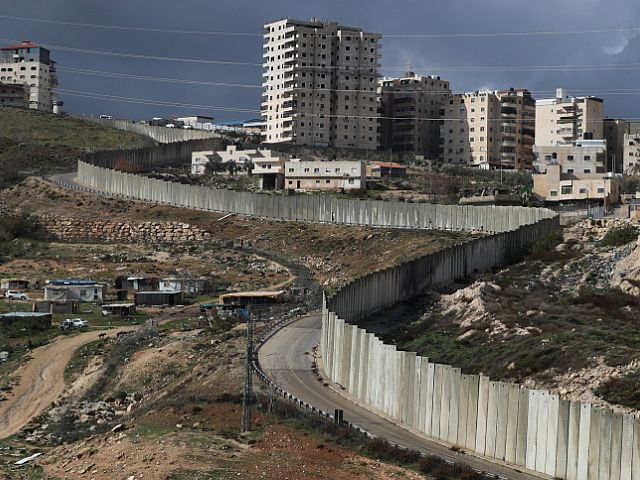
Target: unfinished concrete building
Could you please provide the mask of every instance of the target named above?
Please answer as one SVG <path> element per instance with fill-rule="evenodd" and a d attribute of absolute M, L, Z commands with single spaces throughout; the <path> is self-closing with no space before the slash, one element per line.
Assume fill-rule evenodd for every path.
<path fill-rule="evenodd" d="M 283 19 L 265 25 L 264 42 L 264 53 L 263 94 L 261 108 L 266 127 L 263 136 L 263 143 L 291 143 L 299 145 L 367 149 L 376 150 L 378 143 L 378 112 L 377 85 L 379 62 L 379 34 L 365 32 L 359 28 L 342 26 L 335 22 Z"/>
<path fill-rule="evenodd" d="M 384 150 L 391 150 L 395 152 L 411 152 L 432 160 L 437 160 L 439 156 L 441 116 L 441 112 L 451 92 L 449 82 L 437 76 L 417 76 L 412 72 L 407 72 L 403 78 L 386 78 L 379 81 L 379 90 L 381 105 L 381 114 L 380 125 L 381 129 L 380 148 Z"/>

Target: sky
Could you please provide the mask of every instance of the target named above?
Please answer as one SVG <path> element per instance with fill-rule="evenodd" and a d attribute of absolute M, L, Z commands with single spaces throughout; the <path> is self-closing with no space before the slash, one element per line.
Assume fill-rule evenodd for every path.
<path fill-rule="evenodd" d="M 325 0 L 108 0 L 29 0 L 27 9 L 24 0 L 0 0 L 0 44 L 8 44 L 15 40 L 30 40 L 49 48 L 59 68 L 59 98 L 65 102 L 65 110 L 72 113 L 107 114 L 120 118 L 142 119 L 157 116 L 209 115 L 220 121 L 259 118 L 262 76 L 262 25 L 283 18 L 330 20 L 382 34 L 381 76 L 400 76 L 407 70 L 448 79 L 454 92 L 516 87 L 530 89 L 536 98 L 552 97 L 556 88 L 563 87 L 575 95 L 595 95 L 604 99 L 606 116 L 622 118 L 640 118 L 640 2 L 636 0 Z M 199 62 L 171 61 L 123 56 L 114 53 L 199 60 Z M 570 32 L 581 33 L 514 35 L 495 35 L 518 32 Z M 138 29 L 99 28 L 96 24 Z M 220 36 L 211 32 L 234 33 Z M 89 24 L 94 26 L 71 25 L 67 23 Z"/>

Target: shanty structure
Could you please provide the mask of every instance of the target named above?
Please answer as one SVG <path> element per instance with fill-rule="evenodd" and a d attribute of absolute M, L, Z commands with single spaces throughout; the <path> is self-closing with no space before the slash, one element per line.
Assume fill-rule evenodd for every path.
<path fill-rule="evenodd" d="M 277 303 L 285 301 L 286 292 L 283 290 L 276 291 L 258 291 L 236 292 L 220 295 L 220 303 L 227 305 L 253 305 Z"/>
<path fill-rule="evenodd" d="M 33 312 L 42 313 L 49 313 L 54 314 L 59 313 L 66 314 L 79 313 L 79 308 L 80 302 L 77 300 L 37 300 L 33 302 Z"/>
<path fill-rule="evenodd" d="M 92 280 L 52 280 L 47 282 L 44 289 L 44 300 L 78 300 L 81 302 L 102 302 L 106 293 L 106 285 L 98 283 Z"/>
<path fill-rule="evenodd" d="M 0 331 L 9 334 L 16 331 L 27 332 L 38 330 L 46 330 L 52 327 L 52 313 L 22 312 L 9 312 L 11 313 L 0 314 Z"/>
<path fill-rule="evenodd" d="M 2 278 L 0 281 L 0 289 L 9 290 L 27 290 L 31 287 L 31 283 L 29 280 L 20 278 Z M 38 282 L 34 282 L 36 289 Z"/>
<path fill-rule="evenodd" d="M 121 317 L 131 316 L 136 314 L 136 307 L 135 303 L 122 303 L 118 304 L 106 304 L 102 305 L 101 309 L 103 315 L 108 316 L 123 316 Z"/>
<path fill-rule="evenodd" d="M 184 295 L 182 291 L 140 291 L 135 294 L 135 305 L 140 306 L 172 306 L 184 304 Z"/>
<path fill-rule="evenodd" d="M 204 277 L 200 278 L 172 278 L 161 279 L 159 282 L 159 291 L 181 291 L 190 296 L 200 295 L 211 292 L 213 289 L 213 284 L 210 279 Z"/>

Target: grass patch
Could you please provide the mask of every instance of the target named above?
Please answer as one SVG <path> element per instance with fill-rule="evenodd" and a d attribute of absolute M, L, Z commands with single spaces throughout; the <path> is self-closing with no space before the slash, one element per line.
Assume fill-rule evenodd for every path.
<path fill-rule="evenodd" d="M 633 225 L 627 224 L 621 226 L 615 227 L 608 230 L 601 242 L 602 246 L 617 247 L 622 246 L 637 240 L 640 233 L 640 229 Z"/>
<path fill-rule="evenodd" d="M 637 410 L 640 409 L 640 390 L 637 388 L 640 383 L 640 370 L 636 370 L 618 378 L 611 378 L 604 382 L 596 389 L 594 393 L 610 403 L 632 408 Z"/>
<path fill-rule="evenodd" d="M 103 353 L 104 341 L 102 340 L 96 340 L 96 341 L 88 343 L 82 346 L 75 351 L 64 372 L 64 378 L 66 383 L 69 384 L 75 380 L 86 368 L 91 360 L 95 357 Z"/>

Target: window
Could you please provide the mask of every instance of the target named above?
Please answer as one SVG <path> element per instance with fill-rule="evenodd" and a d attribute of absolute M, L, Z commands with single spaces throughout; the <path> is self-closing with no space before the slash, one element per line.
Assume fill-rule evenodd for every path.
<path fill-rule="evenodd" d="M 567 158 L 568 161 L 572 161 L 574 160 L 574 156 L 572 155 L 568 155 Z"/>
<path fill-rule="evenodd" d="M 591 169 L 584 169 L 584 173 L 589 174 L 587 173 L 591 173 Z"/>
<path fill-rule="evenodd" d="M 574 169 L 567 169 L 567 173 L 574 173 Z"/>
<path fill-rule="evenodd" d="M 552 190 L 548 193 L 550 193 L 550 197 L 555 197 L 557 196 L 557 192 L 556 190 Z"/>
<path fill-rule="evenodd" d="M 581 188 L 580 187 L 579 192 L 581 194 L 587 194 L 588 191 L 587 188 L 583 188 L 585 187 Z"/>
<path fill-rule="evenodd" d="M 597 193 L 599 194 L 603 194 L 605 193 L 605 189 L 603 187 L 599 187 L 598 189 L 597 187 Z"/>
<path fill-rule="evenodd" d="M 589 155 L 585 155 L 584 158 L 585 161 L 589 161 L 591 160 L 591 156 Z"/>
<path fill-rule="evenodd" d="M 572 186 L 570 185 L 566 186 L 562 186 L 561 188 L 561 192 L 563 195 L 566 194 L 572 194 Z"/>

